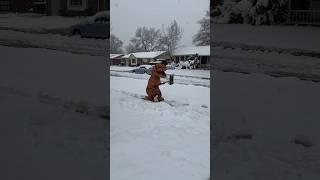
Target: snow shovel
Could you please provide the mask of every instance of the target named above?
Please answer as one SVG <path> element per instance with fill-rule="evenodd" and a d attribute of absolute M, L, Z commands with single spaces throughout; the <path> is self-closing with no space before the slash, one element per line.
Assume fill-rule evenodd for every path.
<path fill-rule="evenodd" d="M 161 83 L 162 84 L 169 83 L 167 84 L 172 85 L 174 82 L 174 74 L 170 74 L 169 76 L 169 80 L 166 81 Z"/>
<path fill-rule="evenodd" d="M 169 85 L 172 85 L 174 82 L 174 74 L 170 74 L 169 77 Z"/>

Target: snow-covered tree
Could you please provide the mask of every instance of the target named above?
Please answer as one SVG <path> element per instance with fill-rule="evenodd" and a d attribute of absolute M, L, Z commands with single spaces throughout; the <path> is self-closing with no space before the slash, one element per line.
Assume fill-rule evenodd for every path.
<path fill-rule="evenodd" d="M 214 9 L 212 14 L 214 23 L 238 23 L 258 25 L 269 24 L 278 24 L 282 23 L 286 21 L 287 15 L 288 0 L 225 0 L 223 4 L 218 6 Z"/>
<path fill-rule="evenodd" d="M 158 49 L 158 48 L 161 35 L 160 30 L 157 29 L 152 27 L 149 28 L 145 27 L 140 27 L 136 29 L 135 37 L 130 40 L 130 44 L 126 47 L 126 50 L 135 51 L 147 51 L 145 52 L 154 51 Z"/>
<path fill-rule="evenodd" d="M 210 13 L 208 10 L 206 13 L 206 16 L 198 22 L 200 24 L 200 28 L 197 33 L 193 38 L 193 43 L 198 46 L 205 45 L 210 45 Z"/>
<path fill-rule="evenodd" d="M 175 19 L 174 21 L 172 21 L 170 25 L 167 27 L 166 32 L 163 32 L 160 39 L 159 43 L 158 50 L 165 50 L 169 52 L 170 54 L 177 48 L 178 44 L 182 37 L 183 33 L 183 31 L 182 27 L 178 25 L 178 24 Z"/>
<path fill-rule="evenodd" d="M 113 54 L 122 54 L 123 52 L 122 48 L 123 44 L 123 43 L 120 39 L 115 36 L 116 35 L 111 34 L 110 37 L 110 53 Z"/>

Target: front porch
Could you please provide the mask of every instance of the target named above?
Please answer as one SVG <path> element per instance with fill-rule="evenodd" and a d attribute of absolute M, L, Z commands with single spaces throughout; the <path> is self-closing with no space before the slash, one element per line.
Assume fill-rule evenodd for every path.
<path fill-rule="evenodd" d="M 320 0 L 289 0 L 288 6 L 288 24 L 295 24 L 314 25 L 320 25 Z"/>

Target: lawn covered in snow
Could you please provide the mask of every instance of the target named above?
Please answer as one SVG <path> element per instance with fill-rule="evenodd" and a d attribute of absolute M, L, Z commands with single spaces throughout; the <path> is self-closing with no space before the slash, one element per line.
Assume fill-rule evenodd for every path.
<path fill-rule="evenodd" d="M 260 46 L 287 49 L 296 49 L 320 52 L 320 27 L 300 26 L 281 26 L 283 25 L 275 26 L 256 26 L 240 24 L 213 24 L 213 30 L 212 36 L 213 42 L 222 42 L 235 43 L 239 44 Z"/>
<path fill-rule="evenodd" d="M 274 52 L 264 52 L 257 50 L 246 50 L 218 47 L 213 48 L 214 53 L 212 56 L 214 67 L 214 69 L 225 70 L 239 72 L 252 72 L 259 73 L 272 74 L 282 76 L 293 76 L 295 77 L 316 80 L 320 80 L 320 59 L 315 57 L 299 56 L 295 56 L 290 54 Z"/>
<path fill-rule="evenodd" d="M 90 56 L 43 49 L 10 47 L 0 46 L 1 57 L 0 64 L 0 130 L 2 147 L 0 153 L 5 156 L 0 160 L 6 164 L 5 173 L 0 173 L 0 179 L 52 179 L 75 179 L 79 180 L 98 179 L 108 179 L 106 171 L 109 165 L 108 152 L 109 137 L 106 130 L 109 126 L 109 110 L 107 106 L 109 100 L 108 81 L 106 77 L 106 59 L 102 56 Z"/>
<path fill-rule="evenodd" d="M 0 28 L 8 28 L 13 29 L 30 32 L 45 32 L 48 30 L 64 28 L 67 28 L 82 21 L 86 19 L 85 17 L 74 17 L 52 16 L 43 16 L 35 14 L 25 14 L 13 13 L 9 13 L 7 14 L 0 14 Z"/>
<path fill-rule="evenodd" d="M 296 180 L 316 180 L 320 175 L 320 151 L 319 147 L 320 141 L 319 134 L 320 100 L 319 96 L 320 88 L 320 83 L 302 81 L 294 78 L 274 78 L 267 75 L 259 74 L 242 75 L 238 73 L 228 73 L 216 71 L 214 74 L 213 100 L 212 108 L 213 118 L 211 122 L 213 126 L 211 132 L 214 136 L 213 143 L 211 150 L 213 154 L 211 164 L 214 168 L 214 175 L 216 179 L 239 179 L 254 180 L 258 179 L 265 180 L 281 180 L 285 179 Z"/>
<path fill-rule="evenodd" d="M 20 32 L 8 30 L 0 30 L 0 44 L 8 46 L 29 47 L 34 47 L 41 48 L 50 49 L 69 52 L 94 55 L 101 56 L 106 56 L 107 46 L 107 40 L 98 39 L 92 38 L 83 38 L 72 36 L 64 36 L 56 34 L 40 34 Z"/>
<path fill-rule="evenodd" d="M 179 105 L 173 107 L 164 102 L 154 103 L 142 99 L 136 96 L 144 97 L 147 80 L 143 79 L 135 79 L 127 77 L 118 77 L 110 76 L 110 104 L 112 104 L 110 111 L 111 115 L 110 136 L 111 179 L 124 180 L 134 177 L 134 179 L 144 180 L 183 179 L 189 180 L 208 179 L 210 172 L 210 89 L 205 87 L 175 84 L 171 86 L 167 84 L 160 87 L 166 100 L 176 100 Z"/>
<path fill-rule="evenodd" d="M 106 77 L 108 70 L 106 73 L 106 58 L 102 56 L 94 56 L 69 53 L 65 52 L 33 48 L 20 48 L 0 46 L 1 57 L 0 76 L 0 85 L 3 87 L 12 88 L 37 94 L 38 93 L 43 93 L 54 97 L 58 97 L 67 100 L 83 101 L 100 106 L 107 106 L 109 99 L 107 93 L 108 82 Z"/>

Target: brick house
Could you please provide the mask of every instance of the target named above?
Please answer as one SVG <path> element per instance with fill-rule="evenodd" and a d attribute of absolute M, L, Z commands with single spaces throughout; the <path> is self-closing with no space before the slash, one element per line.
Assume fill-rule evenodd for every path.
<path fill-rule="evenodd" d="M 21 13 L 30 12 L 30 11 L 33 6 L 33 0 L 0 0 L 0 12 L 19 12 Z"/>
<path fill-rule="evenodd" d="M 148 64 L 155 61 L 159 59 L 170 59 L 170 54 L 165 51 L 155 51 L 153 52 L 141 52 L 131 53 L 124 56 L 122 56 L 121 64 L 125 65 L 126 66 L 136 66 Z"/>
<path fill-rule="evenodd" d="M 123 56 L 125 55 L 121 54 L 110 54 L 110 57 L 111 65 L 121 65 L 121 61 Z"/>
<path fill-rule="evenodd" d="M 110 5 L 107 2 L 107 0 L 47 0 L 48 2 L 48 15 L 52 15 L 73 16 L 89 16 L 93 15 L 97 12 L 102 11 L 109 9 Z"/>

